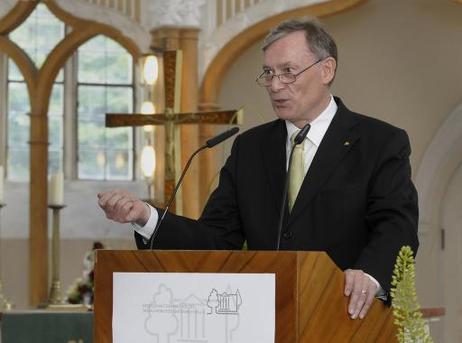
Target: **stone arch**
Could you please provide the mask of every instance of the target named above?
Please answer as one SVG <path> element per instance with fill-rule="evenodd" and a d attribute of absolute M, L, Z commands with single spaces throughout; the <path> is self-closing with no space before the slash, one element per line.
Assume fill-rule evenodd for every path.
<path fill-rule="evenodd" d="M 438 130 L 427 149 L 423 157 L 415 179 L 417 188 L 419 192 L 420 221 L 422 225 L 421 233 L 425 234 L 434 226 L 439 223 L 441 201 L 446 193 L 446 189 L 459 165 L 462 163 L 462 104 L 460 104 L 447 118 Z"/>
<path fill-rule="evenodd" d="M 461 278 L 459 264 L 460 260 L 450 258 L 455 253 L 452 242 L 447 242 L 445 251 L 442 247 L 442 240 L 444 236 L 454 236 L 455 232 L 447 232 L 443 237 L 441 229 L 447 229 L 444 225 L 444 214 L 447 204 L 446 200 L 453 182 L 459 175 L 462 164 L 462 102 L 446 119 L 437 131 L 425 152 L 415 178 L 415 183 L 419 193 L 419 207 L 420 211 L 419 230 L 419 237 L 421 246 L 417 255 L 417 284 L 420 296 L 431 306 L 449 306 L 452 310 L 462 304 L 458 299 L 458 294 L 452 293 L 447 284 L 452 284 L 454 279 Z M 446 301 L 448 297 L 452 299 L 450 303 Z"/>
<path fill-rule="evenodd" d="M 311 1 L 311 5 L 296 8 L 271 16 L 268 12 L 268 17 L 244 29 L 227 42 L 216 54 L 208 65 L 202 81 L 200 92 L 200 101 L 204 108 L 216 106 L 217 98 L 220 91 L 222 81 L 227 71 L 235 59 L 239 57 L 244 51 L 259 40 L 263 38 L 270 28 L 282 21 L 289 18 L 305 16 L 322 17 L 335 14 L 366 2 L 367 0 L 333 0 L 319 3 L 319 1 Z"/>
<path fill-rule="evenodd" d="M 74 2 L 64 1 L 55 1 L 46 2 L 50 11 L 59 19 L 70 26 L 76 31 L 81 30 L 92 32 L 94 36 L 87 38 L 89 39 L 96 35 L 101 34 L 109 37 L 121 44 L 133 57 L 137 57 L 149 47 L 146 44 L 145 39 L 138 39 L 127 32 L 129 29 L 138 31 L 143 29 L 138 25 L 133 25 L 127 28 L 128 24 L 123 25 L 119 28 L 115 25 L 111 25 L 105 22 L 80 18 L 76 16 L 74 11 L 82 12 L 82 8 L 69 6 Z M 83 9 L 91 10 L 92 8 L 94 11 L 96 6 L 84 3 L 78 6 L 83 6 Z M 150 37 L 148 32 L 143 31 L 147 36 L 142 38 Z M 114 20 L 110 21 L 108 20 L 109 23 L 113 24 Z M 121 18 L 117 17 L 116 20 L 122 20 Z"/>
<path fill-rule="evenodd" d="M 100 6 L 84 1 L 52 0 L 52 6 L 56 7 L 56 11 L 61 11 L 63 17 L 60 17 L 61 14 L 54 12 L 59 18 L 73 26 L 75 22 L 80 23 L 85 20 L 100 24 L 104 27 L 114 29 L 106 34 L 111 38 L 111 32 L 117 31 L 117 37 L 123 46 L 125 40 L 134 43 L 141 52 L 150 52 L 151 33 L 134 20 L 108 8 Z"/>

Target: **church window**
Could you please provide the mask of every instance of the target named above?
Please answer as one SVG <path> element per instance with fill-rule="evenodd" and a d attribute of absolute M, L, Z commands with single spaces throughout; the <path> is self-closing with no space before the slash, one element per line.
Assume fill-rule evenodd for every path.
<path fill-rule="evenodd" d="M 132 57 L 124 48 L 115 41 L 102 35 L 98 35 L 80 46 L 59 72 L 55 80 L 49 101 L 48 116 L 48 170 L 50 174 L 65 170 L 66 178 L 88 180 L 132 180 L 134 176 L 134 128 L 105 129 L 105 113 L 110 112 L 131 113 L 134 106 L 134 69 Z M 6 123 L 6 162 L 8 179 L 14 181 L 27 181 L 29 177 L 30 104 L 25 79 L 12 59 L 7 59 L 6 78 L 0 80 L 6 87 L 6 100 L 4 108 L 7 114 Z M 44 4 L 38 4 L 29 17 L 17 28 L 9 34 L 9 38 L 27 54 L 38 69 L 42 66 L 49 54 L 66 36 L 67 26 L 52 14 Z"/>
<path fill-rule="evenodd" d="M 18 181 L 26 181 L 29 177 L 29 156 L 30 104 L 26 84 L 22 75 L 14 62 L 9 58 L 8 63 L 7 94 L 8 99 L 7 104 L 7 163 L 8 179 Z M 65 35 L 65 25 L 54 16 L 44 4 L 39 4 L 31 15 L 16 29 L 8 37 L 25 51 L 37 68 L 41 67 L 47 56 L 55 46 Z M 50 100 L 49 113 L 49 173 L 57 172 L 62 164 L 63 154 L 62 124 L 63 120 L 63 75 L 62 70 L 56 78 Z"/>
<path fill-rule="evenodd" d="M 133 178 L 133 128 L 105 128 L 105 113 L 131 113 L 133 109 L 134 96 L 133 85 L 133 64 L 131 55 L 124 50 L 120 45 L 110 39 L 103 36 L 97 36 L 79 48 L 77 56 L 78 62 L 77 74 L 78 84 L 77 88 L 78 98 L 78 178 L 83 179 L 112 180 L 129 180 Z"/>

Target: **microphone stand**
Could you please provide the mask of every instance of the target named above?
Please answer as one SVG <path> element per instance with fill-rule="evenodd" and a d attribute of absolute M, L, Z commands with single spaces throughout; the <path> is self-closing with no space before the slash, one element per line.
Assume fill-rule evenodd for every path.
<path fill-rule="evenodd" d="M 201 151 L 208 147 L 207 145 L 204 145 L 194 152 L 188 160 L 186 165 L 176 185 L 174 190 L 171 195 L 163 212 L 156 225 L 152 235 L 150 239 L 150 250 L 152 250 L 154 241 L 158 230 L 167 213 L 169 208 L 173 202 L 173 201 L 185 175 L 194 157 Z"/>
<path fill-rule="evenodd" d="M 284 215 L 287 199 L 288 188 L 290 177 L 289 170 L 291 167 L 291 163 L 294 149 L 298 145 L 303 142 L 307 135 L 310 129 L 310 124 L 306 124 L 300 131 L 295 138 L 289 156 L 288 170 L 287 168 L 283 194 L 283 198 L 281 206 L 278 227 L 278 233 L 276 247 L 276 251 L 280 250 L 280 245 Z"/>
<path fill-rule="evenodd" d="M 282 228 L 284 216 L 285 209 L 287 202 L 288 186 L 290 178 L 289 173 L 287 170 L 286 175 L 285 182 L 284 186 L 282 202 L 280 210 L 280 213 L 278 227 L 278 232 L 276 248 L 277 251 L 280 250 L 280 243 L 282 232 Z M 296 144 L 293 144 L 293 145 L 290 152 L 289 159 L 288 168 L 290 168 L 294 149 L 295 149 Z"/>
<path fill-rule="evenodd" d="M 193 153 L 188 160 L 184 169 L 172 193 L 162 214 L 158 220 L 151 237 L 149 246 L 151 251 L 153 248 L 153 244 L 159 228 L 165 217 L 167 212 L 173 201 L 185 175 L 190 166 L 193 159 L 199 152 L 207 148 L 211 148 L 216 145 L 227 139 L 235 134 L 239 131 L 239 127 L 234 127 L 206 141 L 206 144 L 202 146 Z"/>

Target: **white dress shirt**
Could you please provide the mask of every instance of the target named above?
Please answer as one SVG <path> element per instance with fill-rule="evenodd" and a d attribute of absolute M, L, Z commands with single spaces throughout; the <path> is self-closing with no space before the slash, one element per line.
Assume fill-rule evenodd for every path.
<path fill-rule="evenodd" d="M 305 139 L 306 141 L 303 147 L 305 156 L 304 155 L 305 175 L 309 169 L 319 146 L 338 108 L 332 96 L 328 105 L 324 111 L 310 123 L 310 129 Z M 295 132 L 301 130 L 291 122 L 286 120 L 287 135 L 286 150 L 287 154 L 286 163 L 286 169 L 288 169 L 288 160 L 291 148 L 291 142 L 290 138 Z"/>

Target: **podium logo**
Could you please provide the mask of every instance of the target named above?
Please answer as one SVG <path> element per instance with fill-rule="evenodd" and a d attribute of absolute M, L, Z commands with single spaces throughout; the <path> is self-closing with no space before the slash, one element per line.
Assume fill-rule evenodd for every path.
<path fill-rule="evenodd" d="M 242 298 L 238 289 L 235 294 L 228 294 L 225 292 L 219 294 L 216 289 L 212 289 L 208 298 L 207 305 L 211 311 L 207 314 L 214 314 L 212 313 L 221 314 L 238 314 L 239 308 L 242 303 Z"/>
<path fill-rule="evenodd" d="M 208 297 L 202 297 L 192 294 L 184 298 L 175 298 L 172 289 L 161 283 L 150 302 L 142 305 L 142 310 L 146 315 L 144 326 L 146 333 L 157 338 L 152 342 L 165 343 L 187 342 L 194 343 L 214 343 L 218 342 L 231 343 L 238 342 L 232 338 L 234 333 L 239 327 L 240 319 L 239 311 L 242 303 L 242 298 L 238 288 L 235 293 L 230 290 L 219 293 L 215 288 L 208 292 Z"/>

